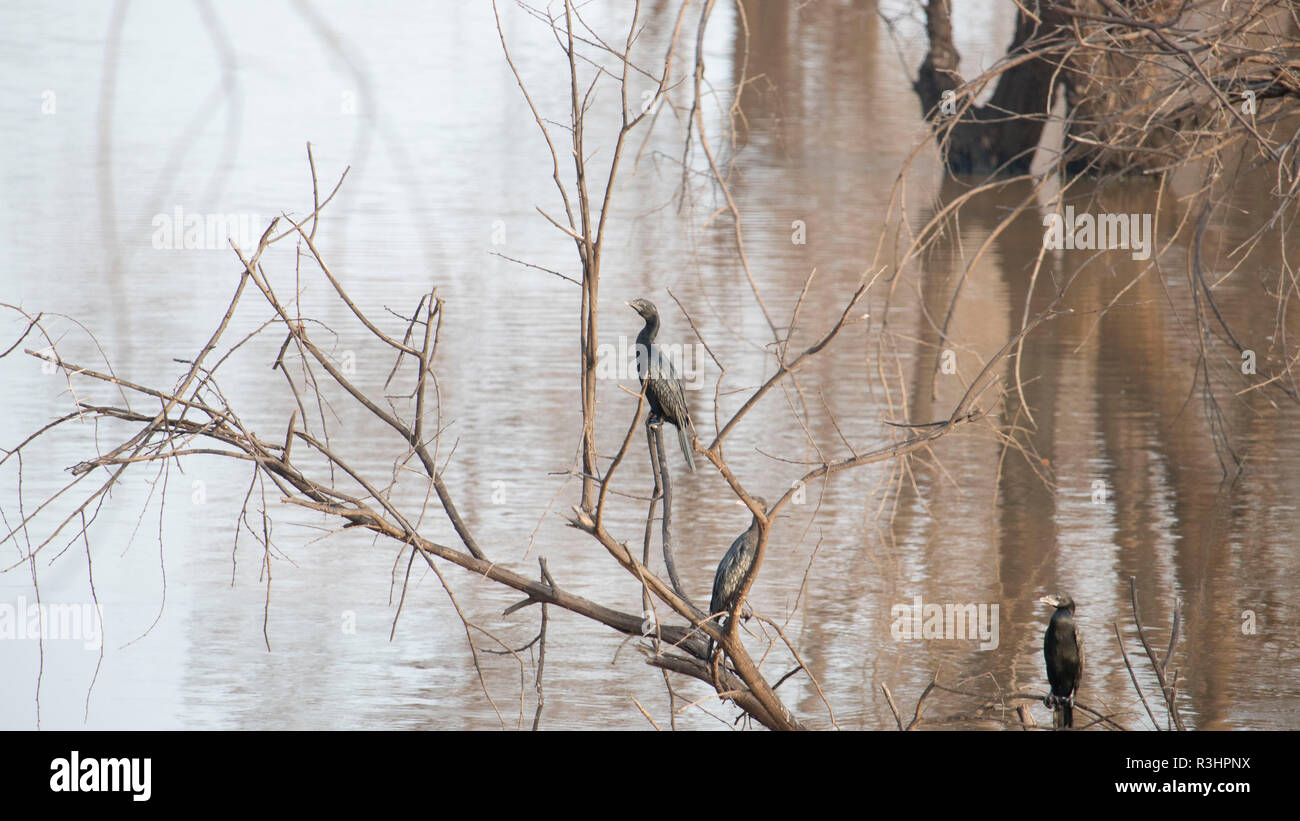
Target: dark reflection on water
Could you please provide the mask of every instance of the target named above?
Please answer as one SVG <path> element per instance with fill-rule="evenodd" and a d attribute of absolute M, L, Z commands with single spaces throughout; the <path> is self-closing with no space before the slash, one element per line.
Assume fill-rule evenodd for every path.
<path fill-rule="evenodd" d="M 638 611 L 638 586 L 559 518 L 577 496 L 563 476 L 577 449 L 577 287 L 491 255 L 496 252 L 574 274 L 573 247 L 533 210 L 558 211 L 548 156 L 501 56 L 488 8 L 370 18 L 347 6 L 257 6 L 263 25 L 246 27 L 253 5 L 220 8 L 224 32 L 240 31 L 232 53 L 192 9 L 125 14 L 109 122 L 99 102 L 108 8 L 69 21 L 43 9 L 5 10 L 4 99 L 36 101 L 47 84 L 59 91 L 57 116 L 6 111 L 3 300 L 83 319 L 124 376 L 168 383 L 224 310 L 236 277 L 228 251 L 155 252 L 149 219 L 179 204 L 196 212 L 302 213 L 311 199 L 302 143 L 312 139 L 323 184 L 354 167 L 319 231 L 323 253 L 368 311 L 408 311 L 431 284 L 448 303 L 438 359 L 448 485 L 492 558 L 530 572 L 542 555 L 561 586 L 609 605 Z M 870 465 L 817 486 L 779 522 L 751 604 L 781 625 L 819 681 L 841 728 L 892 728 L 880 685 L 887 684 L 908 712 L 932 675 L 982 697 L 1045 687 L 1040 646 L 1048 611 L 1033 600 L 1055 588 L 1073 593 L 1090 660 L 1083 698 L 1143 721 L 1110 624 L 1119 623 L 1147 694 L 1158 689 L 1132 632 L 1127 580 L 1135 576 L 1146 628 L 1163 652 L 1175 596 L 1184 602 L 1184 637 L 1174 655 L 1184 716 L 1197 728 L 1300 727 L 1296 606 L 1294 406 L 1220 383 L 1224 431 L 1247 470 L 1225 485 L 1199 391 L 1185 245 L 1150 265 L 1114 251 L 1089 262 L 1064 303 L 1078 313 L 1043 325 L 1023 347 L 1023 407 L 1013 389 L 1000 420 L 1025 428 L 1025 451 L 1006 447 L 978 424 L 908 461 Z M 131 542 L 149 488 L 142 476 L 114 497 L 93 550 L 110 638 L 87 720 L 91 726 L 491 728 L 532 724 L 534 654 L 477 656 L 492 700 L 485 697 L 458 618 L 437 576 L 419 570 L 390 642 L 404 562 L 389 545 L 336 533 L 266 496 L 276 526 L 269 605 L 260 548 L 232 525 L 251 476 L 234 465 L 198 460 L 170 478 L 160 564 L 157 500 Z M 728 162 L 752 271 L 779 325 L 815 268 L 792 349 L 811 343 L 834 321 L 861 276 L 910 240 L 890 218 L 889 192 L 924 132 L 906 74 L 919 59 L 920 34 L 905 20 L 891 33 L 868 3 L 812 3 L 795 10 L 747 2 L 746 129 L 733 147 L 719 131 L 727 98 L 707 109 L 711 143 Z M 1030 298 L 1030 281 L 1042 242 L 1041 212 L 1033 204 L 979 253 L 1001 219 L 1033 196 L 1027 183 L 971 200 L 932 250 L 873 292 L 860 321 L 798 374 L 811 435 L 834 457 L 898 438 L 884 422 L 944 419 L 980 368 L 1083 260 L 1081 252 L 1048 252 Z M 725 366 L 717 415 L 725 420 L 774 369 L 768 325 L 752 296 L 716 192 L 695 184 L 688 208 L 674 208 L 682 136 L 665 120 L 639 159 L 628 156 L 610 221 L 601 293 L 601 341 L 614 345 L 640 328 L 624 299 L 651 296 L 665 317 L 664 339 L 694 341 L 666 289 L 673 290 Z M 647 727 L 633 699 L 662 727 L 671 723 L 668 690 L 631 643 L 574 615 L 551 612 L 542 727 Z M 726 455 L 753 491 L 778 497 L 817 455 L 790 410 L 802 401 L 791 385 L 774 393 L 735 429 Z M 676 476 L 679 571 L 696 600 L 706 600 L 717 559 L 749 519 L 712 471 Z M 1214 293 L 1243 345 L 1276 355 L 1296 321 L 1271 309 L 1280 261 L 1267 242 Z M 996 649 L 965 640 L 898 642 L 891 634 L 892 606 L 923 602 L 998 604 Z M 481 648 L 525 645 L 536 632 L 537 608 L 500 616 L 518 597 L 449 567 L 443 573 Z M 268 337 L 234 358 L 224 388 L 259 429 L 281 431 L 290 406 L 268 368 L 281 340 Z M 535 22 L 511 9 L 503 28 L 538 105 L 560 118 L 567 106 L 563 57 Z M 6 445 L 66 408 L 67 398 L 28 362 L 1 360 Z M 42 689 L 42 726 L 81 726 L 94 659 L 60 649 Z M 340 332 L 336 349 L 355 354 L 358 381 L 378 392 L 391 366 L 307 273 L 303 304 Z M 359 463 L 385 477 L 402 444 L 337 398 L 330 428 Z M 1269 204 L 1267 186 L 1238 182 L 1237 215 L 1213 225 L 1206 255 L 1216 281 Z M 906 195 L 911 232 L 967 190 L 970 181 L 941 180 L 929 149 L 914 160 Z M 5 676 L 4 727 L 34 724 L 35 648 L 0 643 Z M 737 84 L 745 54 L 736 16 L 719 4 L 705 44 L 709 77 Z M 990 2 L 965 11 L 963 53 L 996 57 L 1010 33 L 1009 13 Z M 1078 209 L 1157 213 L 1157 189 L 1138 183 L 1071 192 Z M 612 379 L 600 384 L 601 453 L 616 453 L 635 402 Z M 46 598 L 87 596 L 74 556 L 41 571 Z M 778 691 L 813 726 L 831 726 L 817 691 L 798 675 Z M 611 502 L 610 531 L 639 545 L 645 503 L 621 498 Z M 702 437 L 714 433 L 716 367 L 706 359 L 705 387 L 689 395 Z M 640 47 L 654 55 L 671 32 L 675 8 L 651 3 Z M 599 164 L 607 161 L 614 94 L 606 92 L 587 131 Z M 733 710 L 710 701 L 675 715 L 677 727 L 722 728 Z M 961 282 L 947 338 L 958 372 L 934 376 L 939 329 Z M 292 288 L 294 257 L 288 245 L 269 251 L 265 266 L 279 287 Z M 621 489 L 644 494 L 651 484 L 638 437 Z M 52 443 L 44 455 L 57 468 L 84 459 L 90 439 Z M 54 490 L 61 476 L 28 468 L 25 503 Z M 584 12 L 598 31 L 616 31 L 624 11 L 618 3 Z M 398 497 L 416 506 L 428 489 L 413 475 L 400 476 Z M 1158 202 L 1163 238 L 1182 215 L 1169 191 Z M 927 716 L 959 711 L 972 698 L 935 695 Z M 677 709 L 709 693 L 696 683 L 674 681 Z M 15 571 L 0 577 L 6 602 L 31 585 Z M 67 358 L 93 361 L 94 347 L 73 333 Z M 456 537 L 430 508 L 428 536 L 452 543 Z M 230 333 L 251 332 L 267 313 L 251 309 Z M 765 668 L 774 679 L 791 666 L 779 651 Z M 18 492 L 7 475 L 1 488 L 7 517 Z M 806 224 L 807 244 L 790 242 L 795 220 Z M 1242 635 L 1244 612 L 1256 614 L 1258 633 Z M 997 413 L 996 388 L 978 403 Z"/>

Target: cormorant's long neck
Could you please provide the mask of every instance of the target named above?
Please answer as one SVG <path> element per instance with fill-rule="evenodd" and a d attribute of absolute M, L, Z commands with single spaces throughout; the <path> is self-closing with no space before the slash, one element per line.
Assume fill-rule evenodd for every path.
<path fill-rule="evenodd" d="M 637 340 L 637 344 L 646 347 L 648 352 L 649 347 L 653 344 L 656 338 L 660 323 L 657 315 L 653 314 L 645 318 L 645 325 L 638 335 Z"/>
<path fill-rule="evenodd" d="M 1064 634 L 1073 630 L 1074 626 L 1073 613 L 1067 608 L 1059 608 L 1054 612 L 1051 622 L 1052 629 L 1059 634 Z"/>
<path fill-rule="evenodd" d="M 760 528 L 760 524 L 757 517 L 753 517 L 748 533 L 749 538 L 745 541 L 750 552 L 756 555 L 761 532 Z"/>

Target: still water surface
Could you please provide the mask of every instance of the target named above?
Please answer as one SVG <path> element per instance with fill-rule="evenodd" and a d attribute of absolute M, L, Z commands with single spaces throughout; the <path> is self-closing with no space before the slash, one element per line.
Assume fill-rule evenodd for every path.
<path fill-rule="evenodd" d="M 492 559 L 531 573 L 541 555 L 563 588 L 635 612 L 640 590 L 598 547 L 562 522 L 578 486 L 565 478 L 578 445 L 577 287 L 492 252 L 576 275 L 574 247 L 534 210 L 560 213 L 547 153 L 503 58 L 488 4 L 430 4 L 382 13 L 336 3 L 14 5 L 0 9 L 0 241 L 0 300 L 47 314 L 65 360 L 103 366 L 85 323 L 119 375 L 139 383 L 172 384 L 223 314 L 239 274 L 230 250 L 156 250 L 154 216 L 184 212 L 262 216 L 310 211 L 309 139 L 324 187 L 352 168 L 318 230 L 320 249 L 364 309 L 395 324 L 431 286 L 447 301 L 437 362 L 448 486 Z M 1041 594 L 1063 588 L 1075 597 L 1090 664 L 1082 698 L 1146 726 L 1110 625 L 1119 622 L 1146 693 L 1158 689 L 1131 630 L 1128 578 L 1137 577 L 1145 625 L 1163 650 L 1176 597 L 1184 602 L 1183 635 L 1175 652 L 1183 716 L 1196 728 L 1300 728 L 1296 461 L 1295 406 L 1222 389 L 1226 429 L 1247 470 L 1225 485 L 1194 379 L 1185 247 L 1175 246 L 1104 314 L 1098 314 L 1146 265 L 1119 253 L 1093 263 L 1066 302 L 1080 312 L 1036 331 L 1021 360 L 1033 453 L 1006 451 L 984 426 L 950 436 L 909 464 L 873 464 L 813 488 L 779 520 L 751 605 L 780 623 L 816 676 L 841 728 L 890 729 L 885 683 L 908 713 L 931 676 L 981 695 L 1043 688 Z M 88 547 L 105 630 L 103 657 L 75 642 L 0 641 L 0 727 L 36 727 L 55 728 L 512 728 L 533 721 L 535 654 L 479 656 L 490 699 L 479 682 L 460 621 L 437 576 L 418 570 L 391 640 L 403 562 L 390 544 L 324 530 L 323 522 L 266 499 L 275 528 L 269 602 L 260 546 L 235 524 L 252 476 L 242 465 L 202 458 L 169 467 L 166 494 L 149 468 L 127 479 L 98 514 Z M 891 32 L 869 3 L 813 2 L 794 10 L 750 2 L 745 139 L 728 147 L 724 95 L 706 108 L 711 143 L 730 161 L 752 271 L 780 324 L 815 268 L 793 347 L 811 344 L 832 322 L 892 231 L 889 191 L 925 132 L 909 81 L 925 45 L 915 20 L 902 14 Z M 970 269 L 951 326 L 959 373 L 931 378 L 941 317 L 971 256 L 1030 189 L 1017 187 L 974 201 L 932 251 L 872 294 L 859 321 L 799 374 L 814 437 L 837 457 L 898 438 L 883 421 L 944 419 L 976 372 L 1020 326 L 1043 230 L 1037 213 L 1017 219 Z M 724 421 L 773 370 L 769 330 L 741 268 L 718 192 L 698 182 L 679 209 L 681 126 L 666 109 L 644 151 L 628 153 L 609 222 L 601 291 L 601 341 L 634 336 L 640 322 L 622 301 L 648 295 L 666 318 L 662 339 L 694 341 L 671 289 L 726 367 L 717 412 Z M 565 612 L 551 611 L 542 728 L 642 728 L 675 720 L 663 679 L 621 635 Z M 817 455 L 790 411 L 800 400 L 793 389 L 774 391 L 730 436 L 729 463 L 752 491 L 776 499 Z M 714 566 L 748 519 L 714 471 L 676 475 L 679 573 L 696 599 L 707 601 Z M 10 464 L 0 478 L 6 530 L 69 478 L 64 469 L 119 441 L 124 429 L 81 426 L 26 454 L 21 495 Z M 0 359 L 0 444 L 8 447 L 71 406 L 66 384 L 28 356 Z M 269 332 L 231 358 L 221 387 L 250 425 L 276 440 L 291 408 L 272 363 L 282 338 Z M 519 597 L 448 565 L 443 572 L 482 649 L 524 645 L 537 633 L 538 608 L 500 616 Z M 546 28 L 511 5 L 502 28 L 539 107 L 555 120 L 567 116 L 566 66 Z M 921 601 L 998 605 L 996 648 L 972 640 L 896 641 L 891 607 Z M 1229 322 L 1259 351 L 1278 351 L 1267 278 L 1279 263 L 1262 255 L 1216 291 Z M 337 330 L 336 352 L 354 357 L 358 381 L 378 392 L 391 367 L 304 262 L 302 306 Z M 970 76 L 997 58 L 1012 32 L 1005 2 L 959 3 L 959 42 Z M 402 444 L 340 400 L 330 426 L 359 465 L 386 478 Z M 738 81 L 745 43 L 733 8 L 719 3 L 704 43 L 708 75 L 719 90 Z M 943 179 L 928 147 L 910 169 L 906 222 L 914 231 L 966 187 Z M 35 561 L 43 601 L 87 601 L 87 545 L 77 541 L 56 561 Z M 735 713 L 696 682 L 678 682 L 676 727 L 728 728 Z M 600 452 L 616 453 L 635 402 L 611 379 L 600 385 Z M 4 545 L 0 603 L 34 600 L 33 567 L 19 562 L 25 543 Z M 796 675 L 777 691 L 813 727 L 833 725 L 808 678 Z M 608 162 L 617 98 L 607 86 L 587 129 L 597 168 Z M 642 54 L 661 54 L 675 17 L 672 3 L 647 3 Z M 701 435 L 712 438 L 717 365 L 703 357 L 703 387 L 689 396 Z M 1156 212 L 1154 188 L 1137 184 L 1100 192 L 1112 211 Z M 611 509 L 610 531 L 638 545 L 645 504 L 624 498 Z M 293 291 L 294 250 L 282 242 L 263 261 L 277 287 Z M 584 6 L 592 27 L 618 40 L 626 4 Z M 1249 217 L 1214 225 L 1211 258 L 1255 230 Z M 642 494 L 651 486 L 642 450 L 634 448 L 622 490 Z M 250 300 L 225 339 L 253 332 L 270 314 Z M 1237 204 L 1247 216 L 1268 207 L 1260 187 L 1241 186 Z M 973 699 L 934 696 L 926 715 L 958 713 Z M 433 506 L 427 536 L 456 543 Z M 0 340 L 15 339 L 25 323 L 5 313 Z M 773 680 L 790 667 L 779 652 L 764 668 Z M 793 221 L 807 225 L 807 244 L 791 243 Z M 1039 284 L 1031 310 L 1046 306 L 1048 289 Z M 1167 196 L 1158 219 L 1179 217 Z"/>

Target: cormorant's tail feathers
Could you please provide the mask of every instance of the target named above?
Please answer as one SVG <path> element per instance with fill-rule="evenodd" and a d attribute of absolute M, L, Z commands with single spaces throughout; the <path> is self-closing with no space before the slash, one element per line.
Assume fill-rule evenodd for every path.
<path fill-rule="evenodd" d="M 1071 701 L 1066 698 L 1054 696 L 1048 696 L 1053 710 L 1053 727 L 1057 729 L 1073 727 L 1073 709 Z"/>
<path fill-rule="evenodd" d="M 677 428 L 679 443 L 689 471 L 695 471 L 695 462 L 693 456 L 693 448 L 692 441 L 694 432 L 692 427 L 688 424 L 686 428 L 680 427 Z"/>

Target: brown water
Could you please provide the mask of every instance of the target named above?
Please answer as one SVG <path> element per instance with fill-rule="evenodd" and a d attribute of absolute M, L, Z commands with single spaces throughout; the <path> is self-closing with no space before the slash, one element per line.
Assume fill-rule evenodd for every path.
<path fill-rule="evenodd" d="M 542 555 L 561 586 L 619 609 L 640 610 L 639 587 L 594 543 L 563 524 L 578 485 L 565 477 L 578 445 L 577 287 L 491 255 L 494 251 L 574 275 L 574 247 L 533 210 L 559 211 L 547 153 L 501 55 L 489 7 L 472 3 L 371 14 L 346 5 L 129 5 L 118 19 L 108 6 L 0 10 L 0 82 L 6 151 L 0 153 L 0 300 L 81 320 L 125 379 L 170 385 L 224 312 L 239 270 L 229 250 L 155 250 L 151 219 L 181 206 L 187 213 L 304 214 L 312 200 L 303 144 L 311 139 L 323 186 L 353 168 L 318 229 L 322 251 L 363 307 L 393 323 L 432 285 L 447 302 L 438 360 L 448 486 L 491 558 L 531 574 Z M 1020 366 L 1032 454 L 1005 449 L 986 423 L 966 426 L 908 462 L 869 465 L 813 487 L 779 519 L 750 604 L 780 624 L 812 670 L 841 728 L 890 729 L 885 683 L 908 715 L 931 676 L 980 696 L 933 695 L 926 716 L 951 715 L 999 692 L 1044 689 L 1041 640 L 1049 609 L 1033 600 L 1058 588 L 1074 595 L 1090 661 L 1081 700 L 1116 711 L 1127 726 L 1148 726 L 1110 627 L 1118 622 L 1145 693 L 1158 688 L 1132 630 L 1128 579 L 1135 576 L 1146 629 L 1163 652 L 1176 597 L 1185 617 L 1175 656 L 1182 714 L 1196 728 L 1300 728 L 1296 528 L 1296 407 L 1278 394 L 1246 387 L 1221 351 L 1214 363 L 1225 432 L 1246 470 L 1226 484 L 1194 377 L 1197 356 L 1184 242 L 1151 265 L 1116 251 L 1092 259 L 1064 302 L 1079 313 L 1044 325 L 1027 341 Z M 490 701 L 476 673 L 464 630 L 437 576 L 418 570 L 390 642 L 402 571 L 392 544 L 322 531 L 322 521 L 266 499 L 275 527 L 269 604 L 259 545 L 235 523 L 252 475 L 241 465 L 201 458 L 171 468 L 162 509 L 149 468 L 128 479 L 98 515 L 89 545 L 106 634 L 103 662 L 86 705 L 99 654 L 73 642 L 46 642 L 40 682 L 41 727 L 480 728 L 531 726 L 536 655 L 478 655 Z M 750 266 L 778 326 L 786 324 L 805 279 L 816 269 L 792 349 L 802 349 L 832 324 L 864 272 L 889 263 L 898 219 L 888 200 L 899 171 L 926 134 L 908 82 L 924 43 L 914 20 L 902 15 L 891 33 L 870 3 L 816 2 L 791 10 L 749 2 L 747 130 L 733 152 L 720 132 L 727 96 L 705 108 L 712 145 L 730 161 Z M 949 330 L 958 372 L 933 376 L 938 330 L 963 271 L 1002 217 L 1031 194 L 1024 184 L 970 202 L 934 249 L 871 292 L 865 314 L 798 375 L 812 436 L 835 458 L 899 438 L 883 421 L 945 419 L 981 365 L 1020 328 L 1044 229 L 1034 207 L 1004 230 L 967 272 Z M 601 292 L 601 342 L 614 345 L 640 328 L 624 300 L 649 295 L 666 317 L 662 340 L 692 341 L 672 289 L 725 367 L 717 416 L 725 420 L 774 369 L 769 330 L 742 270 L 718 193 L 698 180 L 679 211 L 681 132 L 666 111 L 640 158 L 629 152 L 609 223 Z M 663 679 L 620 634 L 553 608 L 546 652 L 544 728 L 649 728 L 638 702 L 660 727 L 727 728 L 736 713 L 697 682 L 673 678 L 673 708 Z M 728 462 L 751 491 L 777 498 L 815 459 L 791 387 L 771 393 L 728 438 Z M 678 570 L 695 599 L 707 601 L 714 566 L 748 519 L 715 472 L 675 473 Z M 1271 298 L 1281 265 L 1274 240 L 1214 293 L 1235 333 L 1265 361 L 1294 347 L 1295 312 L 1278 319 Z M 251 426 L 276 440 L 290 408 L 272 363 L 282 338 L 268 333 L 228 362 L 221 386 Z M 70 406 L 64 384 L 26 356 L 0 359 L 0 443 L 7 447 Z M 499 615 L 520 597 L 448 565 L 442 572 L 483 649 L 525 645 L 537 632 L 538 608 Z M 568 110 L 565 65 L 547 30 L 512 6 L 502 11 L 506 38 L 540 108 L 557 120 Z M 891 606 L 923 602 L 998 605 L 996 648 L 968 640 L 895 641 Z M 95 450 L 97 432 L 86 424 L 25 455 L 20 509 L 29 512 Z M 379 391 L 391 365 L 304 265 L 304 307 L 335 328 L 362 384 Z M 0 727 L 35 726 L 38 644 L 0 640 Z M 1270 206 L 1267 181 L 1236 180 L 1235 213 L 1212 224 L 1206 251 L 1211 282 Z M 1011 12 L 994 2 L 960 4 L 957 32 L 971 74 L 998 57 L 1011 33 Z M 360 465 L 385 478 L 402 444 L 340 400 L 330 428 Z M 1173 197 L 1139 183 L 1078 192 L 1077 208 L 1155 213 L 1163 229 L 1183 216 Z M 915 232 L 966 184 L 942 179 L 929 146 L 910 168 L 905 222 Z M 738 81 L 743 45 L 734 9 L 719 3 L 706 38 L 707 75 L 719 89 Z M 87 601 L 86 546 L 78 542 L 57 560 L 35 562 L 44 601 Z M 601 382 L 598 444 L 605 457 L 617 451 L 635 404 L 614 379 Z M 587 130 L 596 168 L 608 162 L 617 102 L 611 86 L 600 97 Z M 1048 252 L 1030 306 L 1036 313 L 1087 252 Z M 831 727 L 826 708 L 804 675 L 777 691 L 810 726 Z M 65 360 L 102 365 L 84 330 L 47 313 Z M 674 23 L 673 4 L 648 3 L 639 49 L 658 55 Z M 639 546 L 645 503 L 624 497 L 611 502 L 610 532 Z M 689 396 L 702 437 L 714 432 L 716 366 L 705 359 L 704 386 Z M 644 495 L 651 483 L 640 437 L 621 475 L 623 492 Z M 34 599 L 30 566 L 0 574 L 0 603 Z M 263 261 L 277 287 L 293 290 L 294 250 L 282 242 Z M 583 7 L 593 28 L 619 40 L 625 3 Z M 9 524 L 21 518 L 15 470 L 2 468 L 0 508 Z M 238 340 L 270 315 L 250 299 L 225 339 Z M 793 665 L 778 647 L 763 666 L 773 681 Z M 456 543 L 434 507 L 428 537 Z M 425 488 L 409 476 L 398 496 L 415 505 Z M 0 340 L 12 340 L 24 324 L 5 313 Z M 791 243 L 793 220 L 807 224 L 807 244 Z M 101 428 L 98 447 L 111 447 L 122 428 Z M 56 112 L 41 115 L 44 90 L 55 92 Z M 1243 635 L 1244 612 L 1254 612 L 1258 631 Z M 78 396 L 112 397 L 80 382 Z M 3 567 L 23 556 L 8 543 Z M 979 405 L 997 410 L 995 389 Z"/>

